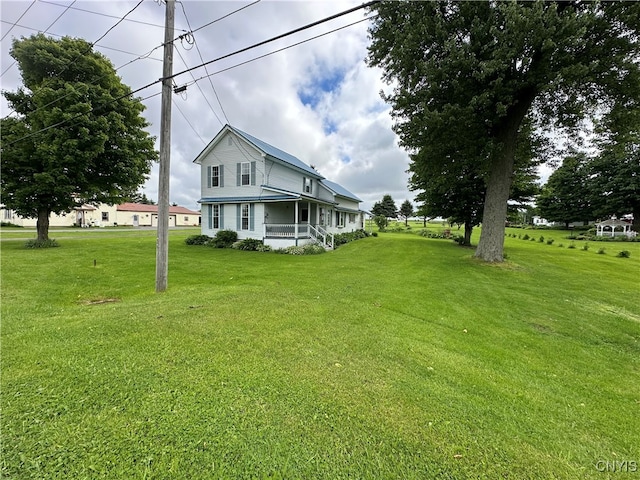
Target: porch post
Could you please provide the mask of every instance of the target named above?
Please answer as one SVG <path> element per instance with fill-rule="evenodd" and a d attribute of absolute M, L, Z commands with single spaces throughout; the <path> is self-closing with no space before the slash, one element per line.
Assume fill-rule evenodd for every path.
<path fill-rule="evenodd" d="M 295 244 L 298 245 L 298 237 L 299 233 L 298 228 L 299 208 L 299 203 L 297 200 L 295 203 L 295 211 L 294 216 L 295 214 L 294 221 L 294 228 Z"/>

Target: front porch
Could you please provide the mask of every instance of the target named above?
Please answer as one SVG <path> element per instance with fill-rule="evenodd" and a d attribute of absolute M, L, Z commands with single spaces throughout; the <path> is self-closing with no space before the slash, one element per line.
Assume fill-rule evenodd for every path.
<path fill-rule="evenodd" d="M 309 243 L 318 243 L 328 249 L 334 249 L 334 235 L 328 232 L 318 225 L 312 225 L 308 223 L 280 224 L 282 223 L 266 223 L 262 225 L 264 229 L 263 233 L 264 243 L 276 248 L 284 248 L 293 245 L 303 245 Z"/>

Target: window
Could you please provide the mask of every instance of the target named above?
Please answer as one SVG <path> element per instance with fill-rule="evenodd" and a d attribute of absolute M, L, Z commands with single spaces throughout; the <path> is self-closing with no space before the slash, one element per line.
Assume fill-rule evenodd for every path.
<path fill-rule="evenodd" d="M 250 185 L 250 163 L 248 162 L 245 162 L 241 163 L 241 185 L 245 186 L 246 185 Z"/>
<path fill-rule="evenodd" d="M 336 211 L 336 226 L 339 227 L 344 227 L 345 221 L 345 216 L 346 216 L 345 212 L 342 212 Z"/>
<path fill-rule="evenodd" d="M 301 209 L 300 220 L 302 222 L 308 222 L 309 220 L 309 212 L 308 208 L 303 208 Z"/>
<path fill-rule="evenodd" d="M 244 230 L 249 230 L 249 204 L 242 204 L 241 207 L 241 229 Z"/>
<path fill-rule="evenodd" d="M 219 187 L 220 185 L 220 166 L 211 166 L 211 186 L 214 187 Z"/>
<path fill-rule="evenodd" d="M 4 220 L 11 220 L 12 218 L 12 211 L 8 209 L 7 208 L 4 212 Z"/>
<path fill-rule="evenodd" d="M 182 217 L 184 218 L 184 222 L 188 222 L 189 221 L 189 217 L 187 216 Z"/>
<path fill-rule="evenodd" d="M 211 228 L 215 229 L 219 229 L 220 227 L 220 205 L 212 205 L 212 223 Z"/>
<path fill-rule="evenodd" d="M 109 212 L 101 212 L 101 215 L 102 221 L 109 221 Z"/>
<path fill-rule="evenodd" d="M 350 213 L 349 216 L 349 223 L 355 223 L 356 221 L 356 214 Z"/>
<path fill-rule="evenodd" d="M 303 193 L 307 193 L 311 194 L 312 192 L 312 179 L 304 177 L 303 184 Z"/>
<path fill-rule="evenodd" d="M 325 224 L 325 210 L 324 208 L 320 208 L 320 213 L 319 224 L 322 226 L 326 225 Z"/>

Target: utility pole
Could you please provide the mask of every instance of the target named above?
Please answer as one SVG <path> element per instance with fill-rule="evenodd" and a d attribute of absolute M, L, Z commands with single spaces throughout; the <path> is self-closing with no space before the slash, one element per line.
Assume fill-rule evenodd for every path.
<path fill-rule="evenodd" d="M 169 189 L 170 169 L 172 85 L 174 25 L 175 11 L 175 0 L 165 0 L 166 4 L 164 50 L 161 107 L 161 119 L 159 169 L 158 210 L 157 242 L 156 249 L 156 292 L 164 292 L 167 288 L 168 266 L 168 240 L 169 218 Z"/>

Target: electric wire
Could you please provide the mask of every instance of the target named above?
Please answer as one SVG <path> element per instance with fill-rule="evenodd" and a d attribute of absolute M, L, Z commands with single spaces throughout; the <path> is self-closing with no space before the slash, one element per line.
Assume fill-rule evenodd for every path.
<path fill-rule="evenodd" d="M 192 34 L 202 29 L 231 16 L 247 8 L 260 2 L 262 0 L 255 0 L 255 1 L 240 8 L 229 13 L 210 22 L 194 30 L 191 30 L 190 33 Z"/>
<path fill-rule="evenodd" d="M 66 7 L 74 10 L 79 11 L 96 15 L 108 18 L 120 18 L 120 17 L 90 10 L 85 9 L 77 7 Z M 126 19 L 125 21 L 138 24 L 160 28 L 164 29 L 164 25 L 157 24 L 131 19 Z M 57 6 L 64 7 L 64 5 L 55 2 L 44 0 L 39 0 L 40 3 L 49 4 Z M 181 29 L 176 29 L 179 30 L 185 31 L 187 30 Z"/>
<path fill-rule="evenodd" d="M 22 18 L 33 6 L 36 2 L 36 0 L 33 0 L 32 2 L 22 14 L 16 21 L 0 39 L 0 41 L 4 40 L 6 37 L 16 25 Z"/>
<path fill-rule="evenodd" d="M 215 111 L 201 87 L 196 82 L 196 85 L 198 88 L 202 96 L 204 97 L 205 101 L 218 121 L 222 124 L 224 124 L 223 123 L 216 112 Z M 185 60 L 184 58 L 178 49 L 174 49 L 186 67 L 188 67 L 188 65 Z M 195 84 L 195 78 L 192 73 L 192 77 Z"/>
<path fill-rule="evenodd" d="M 372 5 L 377 3 L 381 0 L 375 0 L 362 5 L 334 15 L 305 26 L 286 33 L 244 48 L 217 58 L 205 63 L 210 64 L 268 43 L 312 27 L 355 11 Z M 67 119 L 52 125 L 43 128 L 35 132 L 30 133 L 5 145 L 9 146 L 48 130 L 60 126 L 81 116 L 96 111 L 94 106 L 86 112 L 79 113 Z M 104 105 L 103 108 L 124 98 L 131 96 L 156 84 L 164 81 L 164 78 L 160 78 L 134 90 L 113 99 Z M 194 70 L 204 65 L 200 65 L 170 76 L 166 78 L 173 78 L 178 75 Z M 369 17 L 353 23 L 355 24 L 367 20 L 373 17 Z M 229 67 L 227 70 L 234 67 Z M 304 41 L 298 43 L 305 43 Z"/>
<path fill-rule="evenodd" d="M 199 65 L 171 75 L 166 78 L 162 78 L 158 81 L 163 81 L 167 79 L 173 78 L 193 70 L 230 57 L 286 37 L 300 32 L 343 16 L 361 9 L 369 7 L 380 2 L 382 0 L 374 0 L 369 2 L 330 16 L 276 36 L 230 53 L 203 63 Z"/>
<path fill-rule="evenodd" d="M 76 0 L 73 0 L 73 2 L 67 6 L 63 12 L 43 31 L 43 33 L 47 33 L 50 28 L 66 13 L 73 4 L 75 4 Z M 14 62 L 1 73 L 0 74 L 0 78 L 17 63 L 16 59 Z"/>
<path fill-rule="evenodd" d="M 208 76 L 209 82 L 213 92 L 217 100 L 227 124 L 229 120 L 225 111 L 218 94 L 214 86 L 210 76 Z M 193 42 L 195 46 L 200 59 L 200 61 L 204 63 L 204 59 L 201 52 L 196 39 L 191 30 L 191 34 L 193 38 Z M 192 30 L 183 2 L 179 1 L 189 29 Z M 200 91 L 210 107 L 216 117 L 221 124 L 223 123 L 213 109 L 201 88 L 198 87 Z M 205 65 L 205 71 L 207 74 L 209 73 Z M 195 81 L 195 79 L 192 73 L 192 77 Z"/>
<path fill-rule="evenodd" d="M 50 78 L 54 78 L 58 76 L 73 64 L 76 60 L 82 56 L 87 54 L 94 47 L 96 43 L 103 39 L 110 32 L 116 27 L 130 14 L 134 11 L 142 4 L 144 0 L 139 0 L 135 7 L 130 10 L 122 17 L 100 37 L 89 45 L 88 49 L 82 52 L 71 61 L 64 65 L 63 68 Z M 5 118 L 12 114 L 16 109 L 12 109 L 9 114 L 4 117 Z M 35 93 L 45 87 L 44 85 L 38 88 Z M 63 96 L 58 99 L 64 98 Z"/>
<path fill-rule="evenodd" d="M 193 125 L 191 123 L 188 118 L 185 114 L 180 108 L 178 104 L 175 100 L 176 99 L 172 99 L 173 105 L 177 108 L 179 112 L 183 117 L 189 126 L 199 139 L 206 145 L 207 143 L 201 136 L 197 131 Z"/>
<path fill-rule="evenodd" d="M 250 59 L 242 62 L 198 78 L 193 82 L 189 82 L 184 85 L 188 86 L 194 83 L 196 83 L 208 76 L 213 76 L 236 68 L 280 52 L 308 42 L 316 39 L 347 28 L 352 26 L 372 19 L 377 17 L 377 15 L 373 15 L 329 31 L 309 38 L 298 42 Z"/>

